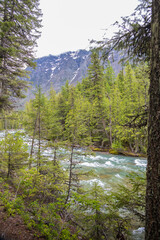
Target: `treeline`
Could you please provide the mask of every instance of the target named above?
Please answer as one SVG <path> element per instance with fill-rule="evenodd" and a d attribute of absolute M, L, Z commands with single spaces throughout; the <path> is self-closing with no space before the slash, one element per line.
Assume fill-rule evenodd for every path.
<path fill-rule="evenodd" d="M 62 88 L 61 92 L 57 94 L 52 87 L 50 91 L 49 98 L 45 96 L 40 88 L 38 89 L 34 99 L 27 103 L 24 114 L 24 126 L 31 135 L 35 134 L 36 137 L 39 133 L 44 138 L 54 142 L 67 141 L 75 145 L 91 145 L 95 147 L 119 149 L 132 151 L 146 153 L 147 143 L 147 123 L 148 101 L 149 76 L 147 63 L 144 63 L 137 66 L 131 66 L 128 62 L 124 67 L 122 71 L 116 76 L 109 61 L 106 67 L 102 66 L 98 53 L 93 50 L 91 57 L 91 63 L 88 69 L 88 76 L 75 86 L 69 85 L 68 82 Z"/>

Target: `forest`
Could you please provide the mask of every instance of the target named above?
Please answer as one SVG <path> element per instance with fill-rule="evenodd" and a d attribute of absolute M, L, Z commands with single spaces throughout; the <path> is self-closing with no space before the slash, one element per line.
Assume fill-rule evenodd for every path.
<path fill-rule="evenodd" d="M 160 194 L 159 181 L 160 177 L 159 146 L 160 141 L 159 132 L 159 79 L 160 17 L 160 2 L 156 0 L 152 2 L 148 0 L 141 0 L 132 16 L 123 19 L 118 32 L 110 39 L 106 39 L 96 45 L 98 46 L 91 50 L 91 63 L 88 68 L 88 75 L 74 87 L 67 82 L 57 94 L 52 86 L 48 95 L 44 94 L 39 85 L 34 98 L 27 102 L 24 110 L 18 111 L 14 108 L 16 101 L 24 96 L 24 90 L 28 88 L 28 83 L 22 79 L 27 76 L 26 66 L 35 67 L 33 61 L 33 48 L 36 44 L 36 40 L 40 37 L 41 19 L 41 13 L 38 0 L 30 1 L 3 0 L 0 4 L 0 24 L 1 28 L 0 37 L 0 133 L 1 140 L 0 145 L 0 237 L 5 240 L 16 239 L 85 240 L 121 240 L 134 239 L 133 232 L 137 227 L 145 227 L 145 240 L 160 240 Z M 106 152 L 107 154 L 132 156 L 148 158 L 147 171 L 130 172 L 125 178 L 124 184 L 117 184 L 108 191 L 96 182 L 87 188 L 80 183 L 94 174 L 92 171 L 83 171 L 79 166 L 77 155 L 88 156 L 96 152 Z M 109 54 L 114 50 L 124 53 L 122 60 L 122 70 L 116 75 L 108 59 Z M 45 154 L 48 148 L 52 151 L 49 159 Z M 8 223 L 13 226 L 8 233 L 5 229 Z M 30 144 L 27 143 L 26 138 L 30 138 Z M 13 234 L 15 228 L 17 232 Z"/>
<path fill-rule="evenodd" d="M 134 67 L 127 63 L 123 70 L 116 76 L 109 61 L 105 70 L 100 63 L 99 54 L 93 51 L 91 58 L 91 63 L 88 70 L 88 77 L 84 78 L 81 83 L 78 83 L 75 87 L 66 83 L 61 92 L 56 94 L 52 87 L 48 98 L 44 95 L 40 87 L 38 89 L 34 99 L 27 103 L 22 118 L 24 119 L 23 123 L 27 131 L 32 134 L 34 128 L 37 138 L 40 130 L 41 136 L 50 141 L 57 142 L 67 141 L 71 144 L 78 146 L 91 146 L 95 149 L 114 151 L 115 150 L 128 151 L 137 153 L 146 154 L 147 144 L 147 124 L 148 102 L 149 76 L 147 62 Z"/>

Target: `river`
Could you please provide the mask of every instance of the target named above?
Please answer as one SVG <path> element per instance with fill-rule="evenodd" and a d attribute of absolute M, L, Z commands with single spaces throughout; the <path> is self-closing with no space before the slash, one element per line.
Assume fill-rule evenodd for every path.
<path fill-rule="evenodd" d="M 96 182 L 100 186 L 107 191 L 111 190 L 115 185 L 120 184 L 124 184 L 126 179 L 126 175 L 130 173 L 130 172 L 134 172 L 145 171 L 147 163 L 146 159 L 134 157 L 129 157 L 118 155 L 114 155 L 103 153 L 97 152 L 92 154 L 90 153 L 85 155 L 83 149 L 75 149 L 74 158 L 77 164 L 77 168 L 79 168 L 87 172 L 92 170 L 92 174 L 88 177 L 84 177 L 80 182 L 82 185 L 86 186 L 92 185 Z M 57 152 L 57 156 L 61 157 L 61 163 L 64 168 L 68 168 L 66 167 L 69 166 L 69 158 L 70 152 L 64 148 L 60 148 Z M 41 141 L 45 147 L 43 151 L 43 156 L 47 157 L 49 160 L 53 160 L 53 149 L 47 146 L 45 141 Z M 144 228 L 140 228 L 133 231 L 133 240 L 144 240 Z M 25 143 L 27 144 L 30 149 L 32 139 L 25 134 L 24 139 Z M 0 139 L 4 138 L 4 132 L 0 132 Z M 36 147 L 39 141 L 35 140 L 35 145 Z M 13 130 L 9 133 L 14 133 L 15 131 Z"/>
<path fill-rule="evenodd" d="M 80 182 L 83 186 L 89 187 L 96 183 L 100 186 L 107 191 L 109 191 L 119 184 L 125 184 L 126 176 L 131 172 L 137 172 L 146 170 L 147 160 L 143 158 L 133 157 L 128 157 L 120 155 L 115 155 L 104 153 L 96 152 L 94 153 L 84 154 L 85 150 L 81 149 L 75 149 L 73 157 L 76 163 L 76 167 L 86 172 L 92 171 L 92 175 L 83 178 Z M 61 163 L 64 168 L 67 168 L 69 165 L 70 151 L 63 148 L 60 148 L 57 152 L 57 157 L 61 158 Z M 132 233 L 132 240 L 144 240 L 144 227 L 139 227 L 141 228 L 135 229 Z M 43 155 L 53 161 L 53 151 L 50 147 L 46 147 L 44 151 L 43 150 Z M 31 139 L 26 136 L 25 140 L 30 147 L 31 144 Z M 38 144 L 37 140 L 35 145 Z M 45 146 L 45 141 L 43 143 Z"/>

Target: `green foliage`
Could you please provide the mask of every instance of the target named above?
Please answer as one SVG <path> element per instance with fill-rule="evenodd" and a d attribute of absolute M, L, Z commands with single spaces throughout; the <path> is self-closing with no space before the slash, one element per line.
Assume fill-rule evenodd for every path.
<path fill-rule="evenodd" d="M 115 143 L 120 143 L 120 148 L 129 151 L 145 153 L 147 144 L 147 126 L 148 96 L 149 81 L 148 68 L 147 62 L 133 68 L 128 62 L 123 70 L 116 77 L 109 61 L 107 67 L 103 69 L 97 52 L 93 51 L 91 58 L 91 64 L 88 70 L 88 77 L 85 79 L 75 87 L 71 86 L 67 82 L 60 93 L 56 94 L 52 88 L 48 99 L 42 94 L 40 89 L 35 95 L 35 99 L 31 100 L 26 106 L 24 117 L 24 125 L 31 135 L 35 137 L 40 135 L 44 138 L 50 140 L 55 146 L 57 149 L 58 144 L 64 141 L 78 145 L 94 145 L 103 149 L 111 147 L 116 148 Z"/>
<path fill-rule="evenodd" d="M 0 87 L 1 91 L 0 104 L 0 109 L 5 109 L 12 106 L 15 98 L 24 97 L 23 91 L 29 86 L 26 81 L 22 80 L 22 78 L 27 77 L 28 72 L 24 69 L 27 67 L 35 67 L 35 63 L 33 61 L 33 47 L 36 46 L 36 41 L 40 35 L 39 29 L 41 26 L 41 13 L 39 7 L 39 0 L 27 1 L 21 0 L 17 2 L 8 0 L 2 0 L 0 3 L 0 30 L 1 28 L 0 37 L 0 66 L 1 70 L 0 77 Z"/>
<path fill-rule="evenodd" d="M 123 147 L 121 143 L 122 142 L 116 141 L 115 140 L 112 144 L 112 148 L 116 150 L 121 149 L 123 149 Z"/>
<path fill-rule="evenodd" d="M 116 239 L 118 232 L 122 235 L 122 233 L 124 237 L 127 234 L 129 225 L 127 219 L 124 218 L 120 216 L 119 210 L 114 207 L 114 204 L 112 198 L 109 194 L 104 193 L 104 190 L 96 184 L 90 190 L 90 191 L 84 194 L 74 194 L 74 202 L 76 205 L 74 209 L 71 211 L 74 211 L 74 217 L 76 222 L 78 222 L 79 228 L 80 226 L 79 231 L 88 239 Z M 79 212 L 81 212 L 80 216 Z"/>
<path fill-rule="evenodd" d="M 140 221 L 144 221 L 145 219 L 145 203 L 146 183 L 146 177 L 143 171 L 138 173 L 130 173 L 127 178 L 127 183 L 118 187 L 117 192 L 113 192 L 112 195 L 113 199 L 115 200 L 114 204 L 117 209 L 123 209 L 127 210 L 135 215 Z"/>
<path fill-rule="evenodd" d="M 21 129 L 22 119 L 22 114 L 24 114 L 20 111 L 16 112 L 18 111 L 5 111 L 3 110 L 0 115 L 0 130 L 15 129 Z"/>
<path fill-rule="evenodd" d="M 144 220 L 144 215 L 145 179 L 143 173 L 133 174 L 133 173 L 129 175 L 127 186 L 120 186 L 116 192 L 106 192 L 95 183 L 92 188 L 85 190 L 74 187 L 74 191 L 71 192 L 69 202 L 65 204 L 66 194 L 66 176 L 59 165 L 53 167 L 49 164 L 47 168 L 47 164 L 39 173 L 36 168 L 32 168 L 29 170 L 23 170 L 19 173 L 19 177 L 13 178 L 12 186 L 14 185 L 15 192 L 11 191 L 11 186 L 2 179 L 0 179 L 0 186 L 2 190 L 0 194 L 0 200 L 8 214 L 13 216 L 17 214 L 21 215 L 25 223 L 29 229 L 37 229 L 41 235 L 46 237 L 46 239 L 69 239 L 77 240 L 80 236 L 86 239 L 115 239 L 119 236 L 126 238 L 129 233 L 131 228 L 130 223 L 133 228 L 137 224 L 132 220 L 134 219 L 131 213 L 137 216 L 140 221 Z"/>
<path fill-rule="evenodd" d="M 101 62 L 98 51 L 92 50 L 91 63 L 88 69 L 88 76 L 75 87 L 69 85 L 68 80 L 58 95 L 52 87 L 48 98 L 42 93 L 41 88 L 37 88 L 34 99 L 27 103 L 23 116 L 23 124 L 28 133 L 32 136 L 32 147 L 29 155 L 20 133 L 7 134 L 0 144 L 0 163 L 1 171 L 7 175 L 7 180 L 0 179 L 0 201 L 8 215 L 20 214 L 29 229 L 36 228 L 45 239 L 69 240 L 84 239 L 88 240 L 119 239 L 125 239 L 131 228 L 130 223 L 134 214 L 140 221 L 144 221 L 145 193 L 145 178 L 142 173 L 130 174 L 125 185 L 118 187 L 116 192 L 108 193 L 96 184 L 92 188 L 85 190 L 79 185 L 79 175 L 76 167 L 77 163 L 74 150 L 75 146 L 83 146 L 96 145 L 100 147 L 112 147 L 115 154 L 118 149 L 127 149 L 137 152 L 145 152 L 147 141 L 146 127 L 147 119 L 149 78 L 148 73 L 148 65 L 144 63 L 136 67 L 131 66 L 128 61 L 125 67 L 116 77 L 110 62 L 104 67 Z M 19 1 L 16 5 L 7 0 L 0 3 L 1 16 L 0 21 L 1 28 L 0 39 L 0 64 L 2 71 L 0 75 L 0 86 L 1 90 L 0 107 L 10 106 L 9 100 L 11 96 L 18 97 L 22 96 L 21 90 L 26 86 L 23 80 L 17 78 L 27 76 L 23 66 L 33 66 L 32 60 L 32 47 L 40 33 L 36 30 L 40 27 L 38 1 Z M 68 170 L 63 169 L 57 156 L 57 149 L 64 144 L 71 147 L 70 156 L 65 158 L 70 160 Z M 15 127 L 12 121 L 6 122 L 7 118 L 19 118 L 20 114 L 4 112 L 1 120 L 0 127 L 5 129 Z M 48 140 L 48 146 L 53 147 L 52 159 L 44 161 L 42 156 L 43 146 L 42 139 Z M 128 25 L 132 27 L 131 35 L 126 34 L 130 42 L 134 41 L 133 33 L 140 33 L 141 28 L 135 23 L 128 21 Z M 34 156 L 34 139 L 38 139 L 37 157 Z M 125 42 L 120 41 L 119 49 L 129 45 Z M 140 55 L 147 54 L 146 49 L 141 49 Z M 117 43 L 117 37 L 109 43 Z M 134 48 L 133 53 L 137 53 L 140 49 Z M 127 19 L 124 19 L 125 25 Z"/>
<path fill-rule="evenodd" d="M 16 172 L 21 168 L 24 166 L 25 161 L 27 161 L 28 157 L 28 147 L 24 143 L 20 132 L 16 132 L 15 134 L 7 134 L 7 136 L 3 139 L 0 142 L 1 158 L 0 162 L 2 170 L 7 171 L 7 177 L 10 177 L 12 173 Z"/>
<path fill-rule="evenodd" d="M 151 11 L 152 1 L 146 0 L 141 0 L 138 5 L 130 16 L 122 17 L 122 21 L 120 22 L 117 21 L 113 24 L 116 26 L 116 30 L 112 38 L 108 39 L 103 38 L 103 41 L 98 42 L 99 47 L 102 51 L 103 60 L 109 59 L 108 58 L 109 54 L 112 53 L 114 54 L 114 50 L 122 52 L 123 56 L 122 60 L 123 62 L 127 59 L 137 60 L 137 62 L 146 60 L 149 61 L 150 53 L 151 30 Z"/>
<path fill-rule="evenodd" d="M 71 97 L 73 97 L 72 106 L 66 117 L 65 126 L 65 133 L 66 139 L 75 144 L 79 144 L 80 146 L 84 145 L 83 146 L 89 145 L 90 141 L 91 142 L 88 125 L 89 119 L 89 115 L 87 111 L 88 111 L 89 103 L 88 101 L 84 101 L 83 96 L 82 98 L 81 94 L 77 93 L 75 91 L 73 87 L 71 93 Z M 75 92 L 76 93 L 76 98 L 74 96 Z"/>

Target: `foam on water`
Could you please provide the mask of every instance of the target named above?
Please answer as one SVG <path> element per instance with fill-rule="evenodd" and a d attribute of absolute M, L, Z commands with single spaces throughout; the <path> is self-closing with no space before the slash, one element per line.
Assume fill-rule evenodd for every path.
<path fill-rule="evenodd" d="M 81 162 L 80 165 L 83 166 L 89 167 L 92 168 L 114 168 L 114 165 L 109 161 L 105 162 L 103 165 L 103 163 L 95 162 Z"/>
<path fill-rule="evenodd" d="M 111 167 L 115 166 L 109 161 L 106 161 L 105 164 L 105 165 L 109 166 L 113 166 Z"/>
<path fill-rule="evenodd" d="M 121 163 L 126 161 L 126 160 L 122 158 L 117 158 L 119 157 L 115 158 L 117 157 L 110 157 L 109 160 L 115 163 L 116 161 L 116 163 L 120 163 L 121 165 Z"/>
<path fill-rule="evenodd" d="M 43 155 L 46 156 L 52 155 L 53 153 L 52 149 L 47 149 L 43 151 Z"/>
<path fill-rule="evenodd" d="M 88 162 L 82 162 L 84 163 L 80 163 L 80 165 L 90 167 L 94 167 L 94 168 L 98 167 L 102 167 L 102 164 L 100 164 L 97 162 L 90 163 Z"/>
<path fill-rule="evenodd" d="M 135 230 L 133 230 L 133 234 L 139 233 L 143 233 L 145 230 L 145 228 L 143 227 L 141 227 Z"/>
<path fill-rule="evenodd" d="M 86 155 L 92 160 L 104 160 L 105 158 L 106 157 L 99 156 L 98 154 L 98 156 Z"/>
<path fill-rule="evenodd" d="M 122 179 L 124 178 L 122 177 L 118 174 L 116 174 L 115 177 Z"/>
<path fill-rule="evenodd" d="M 116 161 L 119 160 L 115 157 L 110 157 L 109 160 L 112 161 Z"/>
<path fill-rule="evenodd" d="M 146 167 L 147 165 L 147 161 L 145 160 L 135 159 L 135 161 L 134 161 L 137 166 Z"/>
<path fill-rule="evenodd" d="M 81 180 L 80 182 L 85 184 L 88 185 L 88 184 L 92 186 L 96 183 L 97 183 L 97 185 L 104 188 L 105 184 L 100 180 L 98 179 L 93 179 L 89 180 Z"/>
<path fill-rule="evenodd" d="M 120 169 L 124 169 L 126 171 L 132 171 L 132 168 L 130 168 L 126 166 L 121 166 L 117 167 Z"/>
<path fill-rule="evenodd" d="M 130 239 L 137 240 L 144 240 L 145 236 L 144 237 L 145 233 L 145 228 L 143 227 L 141 227 L 137 229 L 132 231 L 132 238 Z"/>

